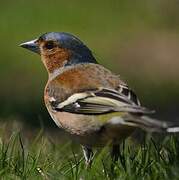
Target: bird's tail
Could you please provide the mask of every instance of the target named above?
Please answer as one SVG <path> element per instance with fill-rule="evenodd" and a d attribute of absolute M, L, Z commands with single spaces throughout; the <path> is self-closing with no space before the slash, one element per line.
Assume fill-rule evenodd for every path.
<path fill-rule="evenodd" d="M 128 126 L 132 126 L 137 127 L 149 132 L 163 132 L 174 133 L 179 132 L 179 125 L 177 125 L 174 123 L 170 122 L 162 121 L 148 117 L 149 116 L 141 116 L 141 117 L 133 115 L 131 115 L 129 116 L 123 117 L 122 125 L 123 124 Z"/>

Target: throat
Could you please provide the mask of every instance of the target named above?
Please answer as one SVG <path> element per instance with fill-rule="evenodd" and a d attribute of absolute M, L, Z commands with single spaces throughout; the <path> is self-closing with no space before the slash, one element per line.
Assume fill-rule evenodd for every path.
<path fill-rule="evenodd" d="M 68 50 L 62 49 L 59 48 L 59 49 L 53 52 L 54 51 L 50 52 L 46 52 L 41 54 L 41 58 L 49 74 L 54 74 L 54 72 L 61 68 L 62 66 L 63 68 L 68 61 L 69 61 L 70 57 L 70 52 Z"/>

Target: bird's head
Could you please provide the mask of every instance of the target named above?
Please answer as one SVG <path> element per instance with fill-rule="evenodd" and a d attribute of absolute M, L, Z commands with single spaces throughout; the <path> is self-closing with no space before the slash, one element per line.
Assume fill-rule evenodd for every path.
<path fill-rule="evenodd" d="M 30 41 L 20 44 L 20 46 L 27 49 L 39 54 L 49 73 L 53 73 L 56 70 L 62 67 L 73 65 L 81 63 L 97 63 L 92 53 L 88 47 L 76 37 L 68 33 L 52 32 L 48 33 L 46 33 L 42 35 L 38 38 L 34 40 Z"/>

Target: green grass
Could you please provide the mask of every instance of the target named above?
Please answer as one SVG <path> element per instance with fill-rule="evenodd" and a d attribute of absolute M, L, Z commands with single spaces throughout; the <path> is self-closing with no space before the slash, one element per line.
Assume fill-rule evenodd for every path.
<path fill-rule="evenodd" d="M 124 180 L 141 179 L 153 179 L 151 180 L 160 179 L 164 180 L 173 179 L 178 179 L 179 175 L 179 138 L 175 135 L 167 136 L 164 138 L 151 138 L 146 137 L 141 144 L 136 144 L 129 139 L 122 143 L 121 148 L 120 160 L 115 164 L 112 163 L 109 153 L 109 148 L 107 147 L 96 153 L 91 169 L 86 169 L 82 154 L 79 148 L 72 143 L 60 143 L 51 138 L 40 131 L 35 138 L 29 140 L 25 137 L 20 135 L 18 132 L 14 133 L 8 138 L 2 137 L 0 140 L 0 175 L 1 179 L 120 179 Z M 115 167 L 111 170 L 112 165 Z"/>

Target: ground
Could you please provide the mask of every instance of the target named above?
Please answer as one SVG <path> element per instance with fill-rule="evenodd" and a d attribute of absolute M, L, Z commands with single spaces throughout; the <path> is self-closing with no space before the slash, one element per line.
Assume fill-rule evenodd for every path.
<path fill-rule="evenodd" d="M 142 179 L 152 180 L 159 179 L 165 180 L 172 179 L 178 179 L 179 175 L 179 140 L 177 135 L 147 135 L 140 142 L 129 138 L 121 144 L 120 160 L 115 165 L 110 159 L 109 148 L 107 147 L 101 150 L 96 150 L 94 161 L 91 168 L 86 169 L 83 157 L 79 146 L 67 138 L 63 138 L 63 141 L 59 140 L 62 136 L 62 134 L 57 132 L 52 134 L 48 131 L 42 129 L 33 133 L 33 137 L 26 132 L 26 133 L 12 129 L 10 133 L 6 131 L 7 126 L 3 125 L 1 130 L 0 149 L 0 177 L 3 179 L 66 179 L 90 179 L 123 179 L 121 180 Z"/>

